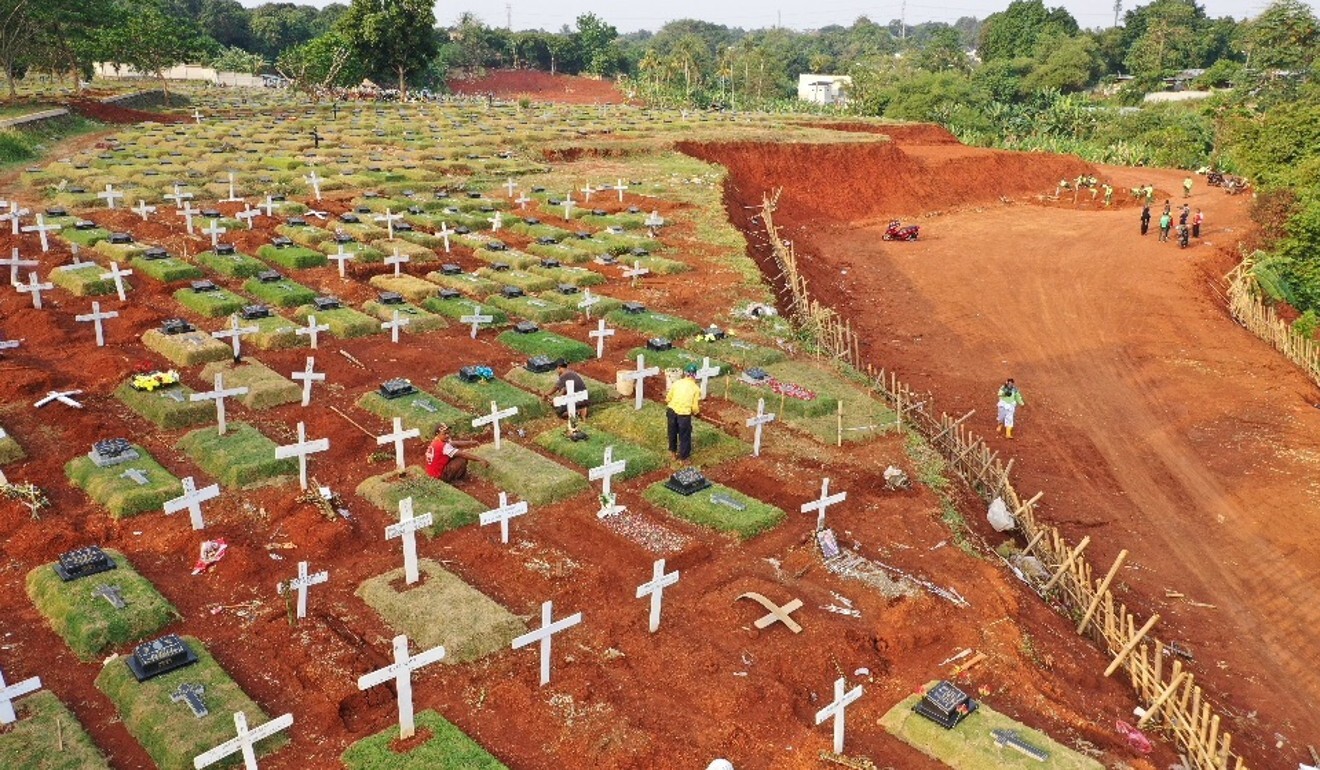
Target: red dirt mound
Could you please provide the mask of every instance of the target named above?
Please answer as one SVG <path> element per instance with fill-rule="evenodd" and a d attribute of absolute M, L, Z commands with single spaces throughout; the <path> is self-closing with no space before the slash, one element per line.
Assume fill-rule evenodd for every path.
<path fill-rule="evenodd" d="M 536 70 L 501 70 L 489 72 L 481 77 L 449 80 L 447 85 L 455 94 L 474 95 L 490 94 L 502 98 L 528 97 L 536 100 L 564 103 L 609 104 L 620 104 L 628 101 L 610 81 L 574 76 L 552 74 Z"/>
<path fill-rule="evenodd" d="M 134 124 L 147 121 L 162 123 L 177 123 L 186 121 L 188 117 L 180 115 L 168 115 L 122 107 L 93 100 L 78 99 L 69 101 L 66 106 L 72 111 L 82 116 L 108 124 Z"/>
<path fill-rule="evenodd" d="M 893 125 L 858 122 L 821 123 L 808 124 L 820 128 L 848 132 L 881 134 L 889 137 L 894 141 L 910 144 L 959 144 L 958 139 L 942 126 L 931 124 Z"/>

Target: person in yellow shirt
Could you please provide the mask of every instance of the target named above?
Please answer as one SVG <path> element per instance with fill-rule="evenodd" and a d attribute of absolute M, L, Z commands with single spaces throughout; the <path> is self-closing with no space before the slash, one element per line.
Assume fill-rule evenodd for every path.
<path fill-rule="evenodd" d="M 668 441 L 669 451 L 676 460 L 685 461 L 690 457 L 692 449 L 692 416 L 699 414 L 701 395 L 700 387 L 695 378 L 697 366 L 689 363 L 684 369 L 684 376 L 672 384 L 666 393 Z"/>

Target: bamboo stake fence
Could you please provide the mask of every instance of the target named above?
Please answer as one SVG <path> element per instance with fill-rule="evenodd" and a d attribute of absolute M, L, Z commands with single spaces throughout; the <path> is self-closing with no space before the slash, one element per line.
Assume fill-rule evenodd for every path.
<path fill-rule="evenodd" d="M 1293 330 L 1290 325 L 1280 318 L 1274 308 L 1266 304 L 1262 299 L 1256 282 L 1250 272 L 1252 264 L 1251 259 L 1247 257 L 1225 277 L 1228 284 L 1227 299 L 1230 312 L 1239 323 L 1272 346 L 1304 370 L 1313 382 L 1320 386 L 1320 343 Z"/>
<path fill-rule="evenodd" d="M 915 430 L 940 454 L 949 469 L 963 479 L 984 501 L 1000 496 L 1012 511 L 1030 552 L 1043 564 L 1051 577 L 1033 584 L 1045 599 L 1078 624 L 1078 633 L 1086 635 L 1112 657 L 1106 676 L 1123 669 L 1145 711 L 1137 725 L 1158 731 L 1174 739 L 1193 770 L 1247 770 L 1246 760 L 1232 749 L 1232 736 L 1222 728 L 1222 720 L 1186 665 L 1176 657 L 1183 652 L 1150 635 L 1160 616 L 1141 621 L 1108 588 L 1128 554 L 1124 550 L 1098 581 L 1085 552 L 1089 539 L 1070 545 L 1057 529 L 1037 519 L 1036 506 L 1042 494 L 1023 500 L 1010 482 L 1011 461 L 1005 464 L 984 440 L 965 426 L 966 415 L 956 418 L 936 410 L 930 394 L 916 393 L 893 373 L 862 362 L 858 336 L 847 319 L 811 297 L 792 244 L 781 240 L 772 218 L 779 196 L 764 196 L 760 213 L 785 297 L 787 314 L 817 345 L 817 353 L 869 374 L 873 388 L 895 411 L 897 428 Z M 1286 326 L 1256 299 L 1254 306 L 1240 289 L 1229 289 L 1234 316 L 1272 342 L 1316 377 L 1320 377 L 1320 354 L 1313 342 L 1304 345 L 1277 330 Z M 1246 281 L 1240 274 L 1231 288 Z"/>

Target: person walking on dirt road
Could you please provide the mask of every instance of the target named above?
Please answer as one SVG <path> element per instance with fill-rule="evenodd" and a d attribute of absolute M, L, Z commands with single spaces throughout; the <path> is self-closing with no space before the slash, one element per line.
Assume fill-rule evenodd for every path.
<path fill-rule="evenodd" d="M 1140 231 L 1142 236 L 1144 236 L 1148 233 L 1151 217 L 1151 213 L 1149 203 L 1143 205 L 1140 221 Z"/>
<path fill-rule="evenodd" d="M 1015 413 L 1018 408 L 1025 405 L 1023 398 L 1013 379 L 1009 377 L 999 389 L 997 395 L 998 399 L 997 406 L 997 432 L 1004 432 L 1007 438 L 1012 439 L 1015 420 Z"/>
<path fill-rule="evenodd" d="M 1184 199 L 1190 197 L 1193 185 L 1193 181 L 1191 176 L 1186 176 L 1183 182 Z"/>
<path fill-rule="evenodd" d="M 1159 242 L 1167 242 L 1172 221 L 1172 217 L 1167 209 L 1161 216 L 1159 222 L 1160 233 Z"/>

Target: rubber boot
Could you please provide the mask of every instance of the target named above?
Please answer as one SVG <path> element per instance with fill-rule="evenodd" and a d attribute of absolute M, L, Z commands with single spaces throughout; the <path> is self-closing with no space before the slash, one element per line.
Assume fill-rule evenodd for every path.
<path fill-rule="evenodd" d="M 1006 437 L 1009 439 L 1013 438 L 1013 427 L 1006 427 L 1005 430 Z"/>
<path fill-rule="evenodd" d="M 997 433 L 1002 433 L 1004 428 L 1003 424 L 998 424 L 996 429 Z"/>

